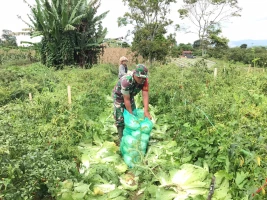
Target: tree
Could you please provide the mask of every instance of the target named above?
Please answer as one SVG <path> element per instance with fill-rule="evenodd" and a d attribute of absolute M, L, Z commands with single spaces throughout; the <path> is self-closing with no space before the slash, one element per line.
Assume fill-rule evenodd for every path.
<path fill-rule="evenodd" d="M 134 26 L 133 35 L 134 33 L 134 39 L 132 45 L 132 50 L 143 56 L 145 58 L 149 59 L 151 65 L 154 59 L 159 60 L 164 60 L 164 59 L 168 53 L 168 47 L 165 47 L 169 44 L 167 40 L 164 35 L 166 32 L 166 27 L 171 24 L 173 24 L 171 20 L 167 18 L 167 15 L 170 11 L 170 4 L 176 2 L 176 0 L 138 0 L 140 1 L 132 0 L 122 0 L 128 7 L 130 11 L 125 13 L 123 17 L 118 17 L 118 23 L 119 27 L 125 25 L 130 24 Z"/>
<path fill-rule="evenodd" d="M 194 28 L 190 31 L 197 34 L 199 38 L 202 51 L 203 52 L 206 47 L 204 42 L 207 37 L 207 32 L 210 26 L 219 24 L 224 21 L 228 20 L 232 17 L 240 16 L 241 9 L 238 5 L 238 0 L 183 0 L 184 4 L 183 8 L 178 10 L 179 14 L 182 19 L 188 18 Z"/>
<path fill-rule="evenodd" d="M 169 55 L 172 57 L 179 57 L 180 53 L 180 51 L 177 45 L 177 42 L 175 38 L 175 34 L 171 34 L 167 36 L 167 38 L 170 43 Z"/>
<path fill-rule="evenodd" d="M 208 43 L 207 47 L 209 47 L 208 50 L 209 55 L 216 58 L 222 59 L 226 51 L 227 50 L 229 49 L 228 44 L 229 40 L 221 35 L 222 31 L 220 26 L 218 25 L 211 25 L 208 30 L 207 33 L 207 39 Z"/>
<path fill-rule="evenodd" d="M 1 46 L 12 47 L 17 47 L 16 36 L 14 36 L 13 32 L 9 30 L 4 29 L 2 32 L 2 38 L 0 42 Z"/>
<path fill-rule="evenodd" d="M 151 65 L 152 63 L 152 59 L 153 59 L 164 62 L 166 57 L 169 53 L 170 41 L 163 36 L 166 32 L 166 30 L 162 28 L 162 29 L 157 31 L 157 32 L 154 36 L 154 40 L 148 40 L 149 36 L 150 38 L 150 32 L 151 34 L 149 27 L 145 27 L 141 29 L 140 29 L 135 32 L 134 38 L 132 44 L 132 51 L 137 52 L 145 58 L 149 58 L 150 62 Z"/>
<path fill-rule="evenodd" d="M 207 37 L 209 41 L 209 45 L 210 45 L 216 49 L 226 49 L 228 48 L 228 44 L 229 40 L 226 38 L 219 35 L 222 33 L 221 27 L 220 29 L 220 26 L 211 25 L 207 31 L 207 33 L 208 37 Z"/>
<path fill-rule="evenodd" d="M 24 0 L 28 4 L 31 9 L 32 13 L 29 17 L 31 24 L 26 24 L 33 30 L 31 33 L 32 37 L 40 36 L 42 37 L 40 51 L 42 63 L 48 66 L 60 66 L 65 65 L 78 64 L 81 66 L 90 66 L 97 62 L 98 55 L 101 51 L 101 44 L 106 36 L 107 30 L 102 27 L 102 20 L 108 12 L 104 12 L 96 17 L 96 12 L 100 5 L 100 0 L 93 0 L 89 2 L 85 0 L 36 0 L 36 6 L 31 6 Z"/>
<path fill-rule="evenodd" d="M 242 49 L 246 49 L 247 48 L 247 44 L 243 44 L 239 47 Z"/>

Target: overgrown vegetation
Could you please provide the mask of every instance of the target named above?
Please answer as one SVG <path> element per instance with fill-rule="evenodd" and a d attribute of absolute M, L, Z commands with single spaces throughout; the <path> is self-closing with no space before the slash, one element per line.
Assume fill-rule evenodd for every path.
<path fill-rule="evenodd" d="M 152 132 L 149 149 L 141 164 L 135 168 L 127 170 L 122 166 L 123 162 L 118 153 L 118 148 L 112 143 L 116 138 L 116 130 L 113 124 L 112 110 L 111 91 L 117 80 L 117 66 L 105 65 L 96 66 L 89 70 L 66 68 L 60 71 L 55 71 L 40 64 L 36 64 L 26 67 L 8 67 L 0 70 L 0 128 L 0 168 L 0 196 L 3 200 L 26 199 L 156 199 L 158 194 L 163 199 L 172 199 L 168 194 L 173 193 L 172 187 L 161 188 L 159 193 L 159 182 L 163 173 L 167 175 L 170 170 L 178 169 L 183 163 L 189 163 L 208 168 L 210 173 L 220 172 L 229 183 L 229 193 L 233 199 L 251 199 L 254 192 L 254 199 L 265 199 L 264 187 L 267 163 L 266 158 L 266 148 L 267 100 L 266 81 L 267 77 L 265 73 L 255 71 L 249 72 L 231 65 L 219 66 L 218 77 L 214 80 L 213 71 L 201 63 L 197 63 L 193 68 L 178 68 L 174 65 L 154 66 L 150 67 L 150 94 L 151 112 L 155 121 L 155 126 Z M 81 166 L 82 152 L 90 158 L 89 173 L 78 173 Z M 80 151 L 81 141 L 84 148 L 88 147 L 89 152 L 102 147 L 103 151 L 99 151 L 99 157 L 95 154 L 91 155 L 84 150 Z M 72 93 L 72 104 L 68 105 L 66 85 L 71 85 Z M 130 186 L 123 182 L 124 178 L 132 181 Z M 28 95 L 30 91 L 33 95 L 33 100 L 29 102 Z M 255 193 L 257 189 L 262 187 L 262 192 Z M 137 105 L 141 100 L 137 98 Z"/>

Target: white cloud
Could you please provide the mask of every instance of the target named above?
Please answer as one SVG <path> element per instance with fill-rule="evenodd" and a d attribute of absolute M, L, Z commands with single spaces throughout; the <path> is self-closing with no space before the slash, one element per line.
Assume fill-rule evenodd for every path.
<path fill-rule="evenodd" d="M 253 40 L 262 39 L 267 39 L 266 33 L 267 31 L 267 15 L 266 11 L 267 1 L 265 0 L 256 0 L 252 1 L 246 0 L 239 0 L 239 4 L 243 9 L 241 14 L 242 16 L 238 18 L 232 18 L 231 23 L 225 23 L 223 26 L 223 35 L 229 39 L 232 40 L 255 39 Z M 27 14 L 30 13 L 30 10 L 26 4 L 21 0 L 7 0 L 2 2 L 0 8 L 0 32 L 3 29 L 8 29 L 17 32 L 26 27 L 26 25 L 22 21 L 17 18 L 17 15 L 21 15 L 23 19 L 27 19 Z M 99 9 L 99 13 L 110 10 L 107 16 L 103 21 L 103 26 L 108 28 L 108 32 L 107 37 L 112 38 L 121 37 L 126 35 L 129 27 L 118 28 L 117 21 L 118 17 L 122 16 L 128 10 L 123 4 L 122 0 L 102 0 L 101 6 Z M 192 42 L 198 38 L 195 34 L 186 34 L 182 32 L 177 32 L 177 36 L 176 38 L 178 43 L 185 43 Z M 181 6 L 181 0 L 178 0 L 177 4 L 172 5 L 171 10 L 170 18 L 176 23 L 181 23 L 177 11 Z M 19 36 L 18 40 L 26 40 L 29 38 L 24 36 Z M 36 0 L 27 0 L 32 5 Z M 174 29 L 170 27 L 169 30 L 173 31 Z"/>
<path fill-rule="evenodd" d="M 253 0 L 255 1 L 240 0 L 240 5 L 243 9 L 242 10 L 241 17 L 235 18 L 232 19 L 232 23 L 225 24 L 225 26 L 223 29 L 223 34 L 228 38 L 231 40 L 242 40 L 249 39 L 260 40 L 267 39 L 266 33 L 267 31 L 267 15 L 266 11 L 267 1 L 265 0 Z"/>

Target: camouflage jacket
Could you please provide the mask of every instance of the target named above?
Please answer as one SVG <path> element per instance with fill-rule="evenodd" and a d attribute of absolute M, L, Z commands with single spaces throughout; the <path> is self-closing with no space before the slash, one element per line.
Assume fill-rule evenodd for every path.
<path fill-rule="evenodd" d="M 132 103 L 134 100 L 134 96 L 138 94 L 141 90 L 144 91 L 148 91 L 148 87 L 149 87 L 148 83 L 148 79 L 145 79 L 144 83 L 142 84 L 138 84 L 134 79 L 133 75 L 124 75 L 117 83 L 113 90 L 113 95 L 112 95 L 115 102 L 122 103 L 124 103 L 123 95 L 130 95 L 130 99 Z"/>

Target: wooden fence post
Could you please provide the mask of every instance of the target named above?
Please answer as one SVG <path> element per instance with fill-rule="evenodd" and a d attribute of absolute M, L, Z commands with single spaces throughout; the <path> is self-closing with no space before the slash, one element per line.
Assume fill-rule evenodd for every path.
<path fill-rule="evenodd" d="M 29 93 L 29 100 L 32 101 L 32 95 L 33 94 Z"/>
<path fill-rule="evenodd" d="M 217 76 L 217 68 L 214 68 L 214 78 L 218 77 Z"/>
<path fill-rule="evenodd" d="M 68 96 L 68 103 L 71 104 L 71 88 L 68 84 L 67 88 Z"/>

